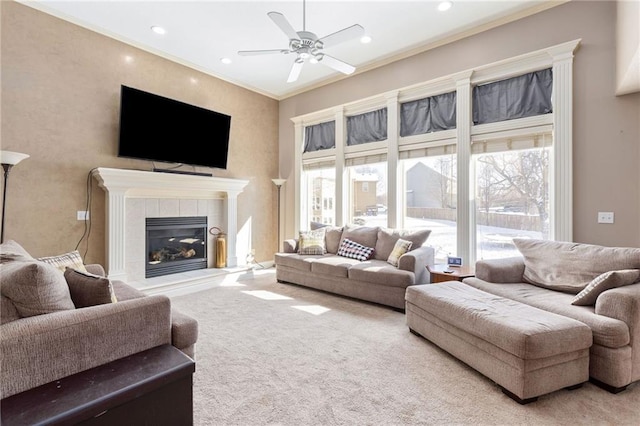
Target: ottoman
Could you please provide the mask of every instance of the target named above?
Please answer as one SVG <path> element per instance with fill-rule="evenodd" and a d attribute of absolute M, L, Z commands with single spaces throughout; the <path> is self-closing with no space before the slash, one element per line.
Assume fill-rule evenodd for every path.
<path fill-rule="evenodd" d="M 487 293 L 457 281 L 451 281 L 446 283 L 417 285 L 408 287 L 405 295 L 407 325 L 412 332 L 427 339 L 498 384 L 504 393 L 523 405 L 536 400 L 539 396 L 564 388 L 576 388 L 589 379 L 589 349 L 592 344 L 592 332 L 588 326 L 576 320 L 552 313 L 515 301 Z"/>

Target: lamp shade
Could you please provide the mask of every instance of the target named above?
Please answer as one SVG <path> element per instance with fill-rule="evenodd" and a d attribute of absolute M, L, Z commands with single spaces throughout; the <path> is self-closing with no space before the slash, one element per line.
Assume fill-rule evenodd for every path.
<path fill-rule="evenodd" d="M 286 181 L 286 179 L 272 179 L 273 183 L 278 187 L 282 186 Z"/>
<path fill-rule="evenodd" d="M 2 150 L 0 153 L 0 164 L 4 164 L 15 165 L 25 159 L 30 155 L 11 151 L 6 151 Z"/>

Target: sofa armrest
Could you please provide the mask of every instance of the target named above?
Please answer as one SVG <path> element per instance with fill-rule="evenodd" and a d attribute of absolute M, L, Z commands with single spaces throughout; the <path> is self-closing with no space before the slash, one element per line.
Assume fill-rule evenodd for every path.
<path fill-rule="evenodd" d="M 423 246 L 402 255 L 399 259 L 398 266 L 399 269 L 409 271 L 415 273 L 415 284 L 425 284 L 430 282 L 430 276 L 426 267 L 435 265 L 435 248 L 428 246 Z"/>
<path fill-rule="evenodd" d="M 518 256 L 509 258 L 484 260 L 477 261 L 475 267 L 475 274 L 476 278 L 489 282 L 496 283 L 515 283 L 523 281 L 524 269 L 525 267 L 523 258 Z"/>
<path fill-rule="evenodd" d="M 629 327 L 630 345 L 633 349 L 632 359 L 632 363 L 635 367 L 635 377 L 640 373 L 640 283 L 636 283 L 631 285 L 606 290 L 597 297 L 595 305 L 595 314 L 617 319 L 625 323 Z"/>
<path fill-rule="evenodd" d="M 4 398 L 23 391 L 112 361 L 157 346 L 171 343 L 171 310 L 170 299 L 162 294 L 132 300 L 23 318 L 4 324 L 0 328 L 0 368 L 2 375 L 0 382 L 0 397 Z"/>
<path fill-rule="evenodd" d="M 101 276 L 106 276 L 106 273 L 102 265 L 98 264 L 88 264 L 84 266 L 88 273 Z"/>
<path fill-rule="evenodd" d="M 287 239 L 283 241 L 283 252 L 286 253 L 295 253 L 297 252 L 297 248 L 298 240 L 296 239 Z"/>

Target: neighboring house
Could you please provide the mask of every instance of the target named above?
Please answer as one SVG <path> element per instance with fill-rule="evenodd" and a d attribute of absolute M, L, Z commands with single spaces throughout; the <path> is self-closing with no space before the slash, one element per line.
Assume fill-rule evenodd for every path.
<path fill-rule="evenodd" d="M 315 177 L 312 182 L 313 198 L 313 202 L 311 216 L 313 221 L 329 225 L 335 225 L 335 180 L 330 178 L 322 177 Z"/>
<path fill-rule="evenodd" d="M 451 208 L 455 207 L 456 201 L 456 186 L 454 180 L 444 175 L 421 162 L 418 162 L 407 171 L 406 188 L 406 207 L 434 208 Z"/>
<path fill-rule="evenodd" d="M 377 186 L 379 178 L 376 174 L 367 173 L 365 174 L 356 174 L 353 179 L 353 200 L 352 205 L 354 209 L 353 216 L 372 215 L 377 214 L 377 200 L 376 196 L 377 190 Z"/>

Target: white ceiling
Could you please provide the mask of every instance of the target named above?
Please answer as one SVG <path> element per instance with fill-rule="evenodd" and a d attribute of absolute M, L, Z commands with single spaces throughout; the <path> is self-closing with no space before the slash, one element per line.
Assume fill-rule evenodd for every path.
<path fill-rule="evenodd" d="M 281 12 L 296 31 L 303 30 L 303 0 L 226 0 L 173 1 L 161 0 L 20 0 L 22 3 L 233 83 L 280 100 L 345 76 L 322 64 L 305 64 L 297 82 L 286 83 L 295 56 L 281 54 L 239 57 L 238 50 L 284 49 L 288 48 L 288 39 L 282 31 L 266 14 L 271 11 Z M 324 49 L 326 53 L 354 66 L 357 73 L 427 49 L 442 42 L 560 4 L 567 0 L 453 0 L 453 7 L 445 12 L 438 12 L 438 0 L 357 0 L 349 1 L 327 0 L 307 0 L 306 5 L 306 30 L 314 33 L 320 38 L 355 24 L 360 24 L 373 41 L 364 45 L 357 39 Z M 163 26 L 167 31 L 165 35 L 159 35 L 150 30 L 153 25 Z M 233 61 L 226 65 L 219 60 L 225 56 Z"/>

